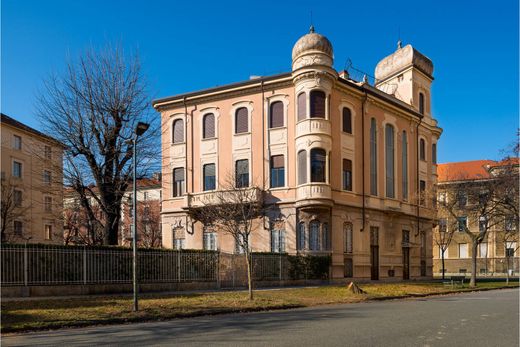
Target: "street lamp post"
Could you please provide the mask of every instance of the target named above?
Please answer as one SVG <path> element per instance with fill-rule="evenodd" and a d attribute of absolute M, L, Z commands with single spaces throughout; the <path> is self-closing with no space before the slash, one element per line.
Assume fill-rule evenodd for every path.
<path fill-rule="evenodd" d="M 133 259 L 133 310 L 138 312 L 138 291 L 137 268 L 137 207 L 136 184 L 137 165 L 136 162 L 136 145 L 138 137 L 142 135 L 149 128 L 149 124 L 143 122 L 139 122 L 135 129 L 135 133 L 132 140 L 133 144 L 133 211 L 133 224 L 132 237 Z"/>

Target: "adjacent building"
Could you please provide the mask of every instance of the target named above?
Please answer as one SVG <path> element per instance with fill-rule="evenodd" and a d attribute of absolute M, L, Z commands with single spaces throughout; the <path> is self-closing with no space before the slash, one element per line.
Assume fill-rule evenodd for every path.
<path fill-rule="evenodd" d="M 265 203 L 272 206 L 270 214 L 258 222 L 249 243 L 253 251 L 332 255 L 332 278 L 424 278 L 432 276 L 432 230 L 435 212 L 431 199 L 424 198 L 437 182 L 436 150 L 441 131 L 431 112 L 431 84 L 433 80 L 433 63 L 411 45 L 401 46 L 379 62 L 375 70 L 375 84 L 353 80 L 346 71 L 337 72 L 333 67 L 333 47 L 330 41 L 311 27 L 310 32 L 299 39 L 292 49 L 292 71 L 278 75 L 255 78 L 234 84 L 158 99 L 152 103 L 162 118 L 162 235 L 164 247 L 175 248 L 217 249 L 230 253 L 238 251 L 233 237 L 191 221 L 187 213 L 189 209 L 203 206 L 217 190 L 226 189 L 227 178 L 232 176 L 238 188 L 256 187 L 262 192 Z"/>
<path fill-rule="evenodd" d="M 450 208 L 443 208 L 439 205 L 438 226 L 435 230 L 433 247 L 434 267 L 434 273 L 439 276 L 442 272 L 442 254 L 441 247 L 445 249 L 444 254 L 444 264 L 445 274 L 461 274 L 470 273 L 471 269 L 472 245 L 471 238 L 465 232 L 464 225 L 473 233 L 486 232 L 487 236 L 479 245 L 477 251 L 477 275 L 484 276 L 503 275 L 508 271 L 512 273 L 519 273 L 519 251 L 518 216 L 513 212 L 518 202 L 518 197 L 512 198 L 511 203 L 507 202 L 508 196 L 497 197 L 496 201 L 504 201 L 512 206 L 513 210 L 493 204 L 492 209 L 503 209 L 504 213 L 486 212 L 490 210 L 480 206 L 484 203 L 493 188 L 493 182 L 502 170 L 510 170 L 514 177 L 510 180 L 513 195 L 518 195 L 518 158 L 504 161 L 480 160 L 438 164 L 438 194 L 437 199 L 440 204 L 446 203 Z M 493 220 L 488 220 L 487 214 L 494 216 Z M 499 194 L 507 191 L 493 189 Z"/>
<path fill-rule="evenodd" d="M 1 132 L 1 145 L 2 225 L 2 242 L 58 243 L 63 243 L 63 223 L 62 219 L 63 199 L 63 169 L 62 164 L 64 145 L 52 138 L 2 113 L 0 126 Z"/>

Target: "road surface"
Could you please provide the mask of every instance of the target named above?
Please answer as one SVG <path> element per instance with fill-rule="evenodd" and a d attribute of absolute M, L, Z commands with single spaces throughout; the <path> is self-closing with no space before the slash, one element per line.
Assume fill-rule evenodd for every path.
<path fill-rule="evenodd" d="M 156 322 L 71 329 L 2 337 L 2 346 L 40 346 L 44 345 L 63 346 L 111 345 L 138 346 L 152 345 L 156 346 L 179 345 L 193 346 L 197 345 L 248 346 L 386 346 L 519 346 L 519 289 L 508 289 L 425 298 L 315 307 L 282 311 L 225 315 Z"/>

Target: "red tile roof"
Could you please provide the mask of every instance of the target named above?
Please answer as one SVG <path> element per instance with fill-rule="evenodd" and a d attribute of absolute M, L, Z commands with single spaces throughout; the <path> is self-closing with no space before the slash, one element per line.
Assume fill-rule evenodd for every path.
<path fill-rule="evenodd" d="M 496 162 L 491 160 L 476 160 L 474 161 L 459 162 L 439 164 L 437 168 L 438 182 L 469 180 L 485 179 L 490 177 L 488 170 L 489 166 L 496 165 Z"/>

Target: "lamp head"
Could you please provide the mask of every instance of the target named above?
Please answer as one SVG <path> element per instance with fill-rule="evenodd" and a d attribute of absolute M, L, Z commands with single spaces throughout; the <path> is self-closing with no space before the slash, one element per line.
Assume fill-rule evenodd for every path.
<path fill-rule="evenodd" d="M 142 122 L 138 122 L 138 123 L 135 130 L 136 135 L 139 136 L 143 135 L 148 129 L 150 125 L 147 123 Z"/>

